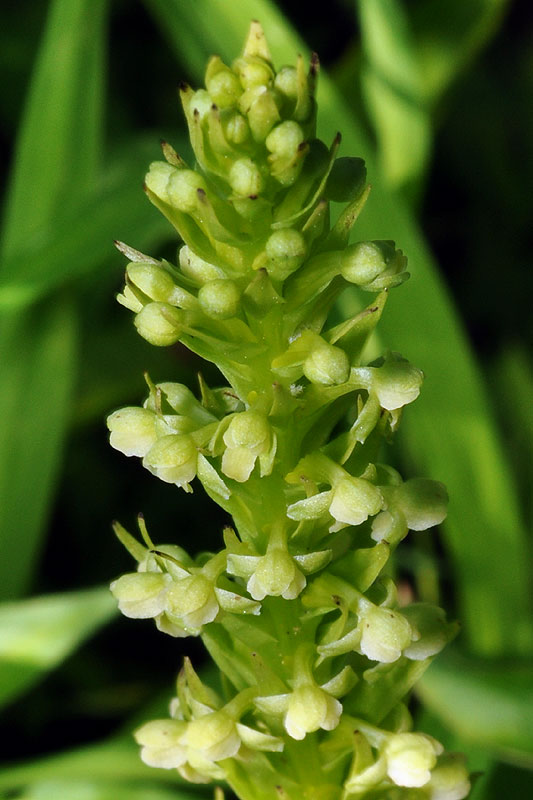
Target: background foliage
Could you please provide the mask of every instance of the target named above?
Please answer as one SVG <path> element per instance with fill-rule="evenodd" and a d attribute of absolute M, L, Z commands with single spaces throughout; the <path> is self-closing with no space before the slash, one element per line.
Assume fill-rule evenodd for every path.
<path fill-rule="evenodd" d="M 132 528 L 136 512 L 142 509 L 157 540 L 189 543 L 192 549 L 216 547 L 223 520 L 197 490 L 192 498 L 156 481 L 107 446 L 103 416 L 118 405 L 137 403 L 144 394 L 142 374 L 194 384 L 198 360 L 179 347 L 157 352 L 140 339 L 112 297 L 122 283 L 123 260 L 111 247 L 115 237 L 149 253 L 174 257 L 176 244 L 169 226 L 147 202 L 140 187 L 147 163 L 158 157 L 161 136 L 189 155 L 175 87 L 180 79 L 199 85 L 207 55 L 215 52 L 230 60 L 239 53 L 250 18 L 262 20 L 278 65 L 299 52 L 319 51 L 323 65 L 320 87 L 321 138 L 343 132 L 342 154 L 365 157 L 374 191 L 354 235 L 358 238 L 394 238 L 410 258 L 412 280 L 394 296 L 381 325 L 384 345 L 399 350 L 427 373 L 423 396 L 405 416 L 402 434 L 388 456 L 409 475 L 424 474 L 447 482 L 452 499 L 449 520 L 436 537 L 415 536 L 401 547 L 397 567 L 405 593 L 444 604 L 464 625 L 460 638 L 432 667 L 420 687 L 415 707 L 421 727 L 469 755 L 471 768 L 482 773 L 472 795 L 477 800 L 527 796 L 533 788 L 533 626 L 531 614 L 531 482 L 533 467 L 533 376 L 531 370 L 531 233 L 533 40 L 530 4 L 525 0 L 330 0 L 322 15 L 295 1 L 242 0 L 235 4 L 217 0 L 19 0 L 2 6 L 0 131 L 5 179 L 0 274 L 0 693 L 5 763 L 0 770 L 0 797 L 83 800 L 162 800 L 193 796 L 172 774 L 143 767 L 128 732 L 165 702 L 183 654 L 182 645 L 145 625 L 118 620 L 104 583 L 131 567 L 109 530 L 115 516 Z M 186 648 L 198 664 L 204 655 L 190 639 Z"/>

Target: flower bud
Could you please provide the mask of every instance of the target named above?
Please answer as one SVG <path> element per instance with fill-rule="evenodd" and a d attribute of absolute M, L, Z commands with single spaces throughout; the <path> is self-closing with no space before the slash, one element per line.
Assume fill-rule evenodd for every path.
<path fill-rule="evenodd" d="M 439 524 L 445 519 L 447 512 L 448 495 L 445 487 L 441 482 L 423 478 L 413 478 L 405 482 L 393 492 L 394 499 L 406 520 L 409 530 L 422 531 Z"/>
<path fill-rule="evenodd" d="M 382 507 L 383 499 L 380 490 L 370 482 L 360 478 L 350 477 L 341 480 L 334 488 L 332 501 L 329 508 L 329 512 L 337 522 L 349 525 L 360 525 L 370 516 L 377 514 Z"/>
<path fill-rule="evenodd" d="M 218 279 L 209 282 L 203 285 L 198 294 L 198 299 L 203 311 L 209 316 L 218 319 L 227 319 L 236 316 L 239 310 L 240 292 L 236 283 L 230 280 L 222 280 Z"/>
<path fill-rule="evenodd" d="M 141 746 L 141 759 L 146 765 L 167 769 L 174 769 L 179 767 L 187 761 L 186 749 L 181 742 L 186 729 L 187 723 L 180 720 L 166 719 L 150 721 L 144 725 L 135 732 L 135 739 Z"/>
<path fill-rule="evenodd" d="M 223 440 L 227 447 L 222 458 L 222 471 L 229 477 L 240 482 L 246 481 L 253 470 L 257 457 L 268 450 L 271 436 L 270 427 L 266 418 L 257 412 L 253 411 L 245 411 L 234 416 L 223 436 Z"/>
<path fill-rule="evenodd" d="M 234 67 L 238 73 L 241 85 L 245 90 L 260 86 L 267 86 L 272 83 L 273 72 L 270 66 L 261 58 L 257 57 L 253 58 L 249 57 L 238 59 L 234 62 Z"/>
<path fill-rule="evenodd" d="M 175 170 L 168 180 L 167 192 L 168 202 L 177 209 L 185 213 L 191 213 L 196 210 L 198 203 L 198 190 L 206 190 L 205 182 L 201 175 L 192 170 L 183 169 L 181 170 Z"/>
<path fill-rule="evenodd" d="M 437 766 L 432 770 L 430 782 L 427 786 L 429 790 L 429 800 L 462 800 L 468 796 L 471 787 L 463 756 L 458 754 L 451 754 L 440 757 Z"/>
<path fill-rule="evenodd" d="M 194 112 L 196 112 L 201 120 L 210 112 L 213 104 L 213 100 L 208 91 L 204 89 L 200 89 L 192 94 L 189 107 Z"/>
<path fill-rule="evenodd" d="M 144 457 L 143 464 L 151 473 L 168 483 L 174 483 L 179 486 L 188 485 L 196 475 L 198 452 L 193 439 L 188 434 L 171 434 L 162 437 L 156 442 Z"/>
<path fill-rule="evenodd" d="M 347 247 L 342 254 L 341 259 L 341 273 L 346 280 L 357 285 L 366 284 L 370 282 L 386 269 L 386 262 L 381 250 L 377 244 L 373 242 L 360 242 Z"/>
<path fill-rule="evenodd" d="M 168 183 L 171 176 L 177 171 L 175 167 L 166 162 L 157 161 L 150 164 L 149 171 L 145 178 L 145 184 L 147 189 L 158 198 L 163 201 L 168 203 Z"/>
<path fill-rule="evenodd" d="M 171 303 L 175 288 L 175 284 L 170 274 L 161 266 L 146 262 L 132 262 L 127 267 L 127 274 L 130 281 L 144 294 L 152 300 Z"/>
<path fill-rule="evenodd" d="M 324 385 L 337 385 L 347 381 L 350 373 L 350 365 L 348 357 L 344 350 L 338 347 L 328 344 L 324 343 L 313 349 L 304 362 L 303 367 L 304 375 L 313 383 Z"/>
<path fill-rule="evenodd" d="M 361 242 L 348 246 L 341 255 L 341 274 L 349 282 L 361 286 L 364 290 L 375 291 L 393 287 L 404 281 L 409 276 L 405 269 L 407 260 L 401 251 L 395 249 L 393 242 L 383 241 L 374 241 L 370 242 Z"/>
<path fill-rule="evenodd" d="M 287 120 L 274 127 L 265 140 L 265 144 L 267 148 L 273 155 L 277 156 L 294 157 L 298 150 L 299 145 L 304 141 L 304 135 L 300 125 L 292 120 Z"/>
<path fill-rule="evenodd" d="M 296 270 L 304 261 L 306 254 L 306 244 L 303 235 L 297 230 L 290 228 L 283 228 L 273 232 L 267 241 L 265 247 L 265 251 L 268 259 L 267 268 L 268 273 L 274 278 L 279 280 L 283 280 Z"/>
<path fill-rule="evenodd" d="M 220 268 L 206 261 L 198 256 L 185 244 L 179 251 L 179 262 L 182 272 L 199 284 L 203 284 L 213 280 L 224 278 L 224 273 Z"/>
<path fill-rule="evenodd" d="M 118 294 L 116 298 L 119 303 L 135 313 L 137 313 L 142 310 L 143 306 L 137 296 L 132 290 L 130 286 L 126 285 L 121 293 Z"/>
<path fill-rule="evenodd" d="M 262 191 L 264 183 L 261 173 L 259 169 L 252 159 L 248 158 L 241 158 L 234 162 L 229 173 L 229 183 L 235 194 L 242 196 L 256 196 Z"/>
<path fill-rule="evenodd" d="M 207 89 L 212 100 L 219 108 L 224 109 L 236 104 L 242 92 L 240 81 L 236 74 L 228 68 L 220 70 L 213 76 L 208 79 L 207 84 Z"/>
<path fill-rule="evenodd" d="M 423 379 L 423 374 L 421 370 L 415 367 L 406 360 L 393 353 L 380 367 L 371 367 L 372 379 L 372 388 L 375 392 L 382 407 L 390 411 L 398 409 L 412 402 L 418 397 Z"/>
<path fill-rule="evenodd" d="M 286 97 L 292 100 L 296 100 L 298 93 L 298 79 L 296 67 L 291 66 L 284 66 L 277 72 L 274 83 L 275 88 L 279 91 Z"/>
<path fill-rule="evenodd" d="M 192 720 L 188 725 L 183 741 L 193 750 L 198 752 L 204 757 L 211 761 L 217 761 L 235 756 L 239 749 L 241 744 L 235 721 L 223 710 L 210 713 L 198 719 Z"/>
<path fill-rule="evenodd" d="M 166 592 L 171 579 L 169 575 L 159 572 L 145 572 L 141 573 L 130 573 L 122 576 L 111 583 L 110 589 L 113 595 L 117 599 L 119 609 L 124 615 L 131 618 L 146 619 L 155 617 L 163 611 L 166 603 Z"/>
<path fill-rule="evenodd" d="M 384 753 L 387 765 L 387 773 L 389 777 L 397 786 L 410 787 L 421 787 L 426 785 L 431 777 L 431 771 L 436 763 L 436 756 L 443 749 L 436 741 L 425 735 L 415 733 L 406 732 L 392 735 L 385 744 Z"/>
<path fill-rule="evenodd" d="M 403 609 L 402 613 L 407 619 L 418 638 L 409 645 L 404 651 L 404 655 L 413 660 L 424 660 L 433 656 L 440 652 L 449 641 L 453 626 L 447 624 L 444 611 L 430 603 L 412 603 Z"/>
<path fill-rule="evenodd" d="M 332 730 L 338 725 L 342 709 L 342 704 L 317 685 L 309 684 L 296 688 L 288 697 L 288 709 L 284 721 L 285 728 L 291 737 L 297 740 L 303 740 L 306 734 L 317 730 L 321 728 L 325 730 Z"/>
<path fill-rule="evenodd" d="M 242 144 L 250 137 L 250 129 L 248 124 L 244 117 L 237 112 L 236 112 L 223 121 L 223 127 L 227 140 L 236 145 Z"/>
<path fill-rule="evenodd" d="M 107 419 L 107 426 L 110 432 L 110 445 L 127 456 L 138 456 L 143 457 L 153 445 L 157 439 L 156 418 L 153 412 L 143 408 L 127 407 L 118 410 L 109 415 Z"/>
<path fill-rule="evenodd" d="M 168 346 L 178 342 L 181 331 L 182 312 L 169 304 L 160 302 L 150 302 L 135 316 L 134 323 L 139 334 L 151 344 L 158 346 Z"/>
<path fill-rule="evenodd" d="M 271 549 L 263 556 L 259 558 L 257 566 L 247 584 L 247 590 L 254 600 L 263 600 L 265 596 L 281 596 L 287 599 L 293 599 L 298 596 L 307 583 L 305 578 L 286 549 L 280 547 Z"/>
<path fill-rule="evenodd" d="M 370 605 L 360 614 L 360 621 L 362 632 L 358 650 L 369 659 L 383 663 L 392 663 L 400 657 L 404 649 L 409 646 L 412 640 L 412 630 L 407 620 L 400 613 L 387 608 Z"/>
<path fill-rule="evenodd" d="M 245 91 L 241 97 L 239 102 L 239 106 L 242 113 L 246 114 L 254 140 L 260 142 L 264 140 L 276 123 L 280 121 L 280 116 L 276 100 L 276 95 L 271 91 L 262 86 L 257 86 Z"/>
<path fill-rule="evenodd" d="M 166 596 L 166 612 L 171 622 L 176 622 L 182 625 L 187 629 L 198 629 L 214 620 L 218 613 L 219 607 L 212 582 L 202 574 L 196 574 L 175 581 L 169 586 Z"/>

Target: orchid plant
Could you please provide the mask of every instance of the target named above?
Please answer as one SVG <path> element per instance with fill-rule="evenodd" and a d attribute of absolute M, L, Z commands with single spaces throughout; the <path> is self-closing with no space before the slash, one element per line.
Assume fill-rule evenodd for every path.
<path fill-rule="evenodd" d="M 462 800 L 471 788 L 462 756 L 447 753 L 433 737 L 416 731 L 405 701 L 413 685 L 456 631 L 441 609 L 425 603 L 399 604 L 397 588 L 387 566 L 395 549 L 409 531 L 426 531 L 445 519 L 447 498 L 443 484 L 419 477 L 404 481 L 396 470 L 379 461 L 383 442 L 393 438 L 405 406 L 418 398 L 423 373 L 394 351 L 368 362 L 368 341 L 383 312 L 390 292 L 408 278 L 406 258 L 392 241 L 348 241 L 369 194 L 363 160 L 338 156 L 340 134 L 328 147 L 316 137 L 316 56 L 307 69 L 302 58 L 276 72 L 261 25 L 253 21 L 241 56 L 229 67 L 217 56 L 208 61 L 204 89 L 180 88 L 196 164 L 190 168 L 168 143 L 162 144 L 165 160 L 152 163 L 145 180 L 146 193 L 183 239 L 176 264 L 152 258 L 117 242 L 129 262 L 120 303 L 132 312 L 138 333 L 156 347 L 181 344 L 218 367 L 226 385 L 211 388 L 200 375 L 198 395 L 182 384 L 147 380 L 148 396 L 142 407 L 122 408 L 108 416 L 111 446 L 139 459 L 153 475 L 190 493 L 196 480 L 234 522 L 223 531 L 223 548 L 217 553 L 190 554 L 178 543 L 154 544 L 142 517 L 138 518 L 142 543 L 117 523 L 114 530 L 138 566 L 110 584 L 121 611 L 131 618 L 153 618 L 158 629 L 171 637 L 200 636 L 220 672 L 219 690 L 205 684 L 186 658 L 167 718 L 148 722 L 135 732 L 145 764 L 177 771 L 190 782 L 225 782 L 242 800 L 312 799 Z M 330 311 L 345 290 L 370 298 L 355 317 L 332 324 Z M 337 219 L 330 220 L 330 201 L 343 205 Z"/>

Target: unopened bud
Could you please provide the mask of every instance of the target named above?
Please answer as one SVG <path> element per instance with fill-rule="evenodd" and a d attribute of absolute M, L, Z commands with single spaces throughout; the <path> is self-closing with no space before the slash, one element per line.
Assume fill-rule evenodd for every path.
<path fill-rule="evenodd" d="M 274 278 L 279 280 L 283 280 L 291 274 L 303 263 L 306 253 L 306 245 L 304 237 L 298 230 L 290 228 L 283 228 L 273 232 L 267 241 L 265 247 L 265 251 L 268 259 L 267 268 L 268 273 Z"/>
<path fill-rule="evenodd" d="M 345 279 L 354 284 L 365 284 L 370 282 L 382 272 L 386 269 L 386 261 L 378 245 L 373 242 L 360 242 L 347 247 L 344 251 L 341 258 L 341 273 Z"/>
<path fill-rule="evenodd" d="M 223 271 L 218 267 L 206 261 L 197 255 L 185 244 L 179 251 L 179 262 L 182 272 L 199 284 L 225 277 Z"/>
<path fill-rule="evenodd" d="M 344 350 L 338 347 L 325 343 L 315 348 L 306 359 L 303 366 L 304 375 L 313 383 L 324 385 L 335 385 L 343 383 L 347 381 L 350 373 L 350 365 L 348 357 Z"/>
<path fill-rule="evenodd" d="M 387 773 L 389 777 L 397 786 L 410 787 L 423 787 L 430 781 L 431 771 L 436 764 L 436 756 L 443 748 L 434 740 L 423 734 L 405 732 L 392 735 L 385 744 L 384 753 L 387 765 Z"/>
<path fill-rule="evenodd" d="M 448 495 L 445 487 L 441 482 L 423 478 L 414 478 L 407 481 L 395 490 L 394 498 L 404 516 L 408 526 L 412 530 L 422 531 L 439 524 L 445 519 L 447 512 Z"/>
<path fill-rule="evenodd" d="M 141 747 L 141 759 L 146 765 L 167 769 L 173 769 L 181 767 L 187 760 L 186 748 L 182 745 L 182 739 L 186 729 L 187 723 L 181 720 L 166 719 L 151 721 L 145 724 L 135 732 L 135 739 Z"/>
<path fill-rule="evenodd" d="M 185 169 L 180 170 L 175 170 L 169 179 L 167 189 L 168 202 L 177 209 L 185 213 L 191 213 L 196 210 L 198 203 L 198 190 L 206 191 L 206 187 L 204 179 L 196 171 Z"/>
<path fill-rule="evenodd" d="M 352 525 L 358 525 L 364 522 L 370 516 L 377 514 L 382 507 L 383 499 L 379 489 L 370 482 L 360 478 L 352 477 L 342 480 L 334 487 L 333 498 L 329 508 L 329 512 L 337 522 Z"/>
<path fill-rule="evenodd" d="M 217 761 L 228 758 L 232 758 L 240 748 L 241 744 L 235 721 L 228 714 L 221 710 L 213 712 L 194 720 L 189 723 L 184 738 L 185 743 L 193 750 L 199 752 L 202 756 L 211 761 Z"/>
<path fill-rule="evenodd" d="M 158 346 L 168 346 L 176 343 L 179 339 L 182 327 L 182 312 L 169 304 L 160 302 L 151 302 L 146 305 L 136 316 L 134 320 L 135 325 L 139 334 L 151 344 Z"/>
<path fill-rule="evenodd" d="M 207 88 L 210 96 L 213 102 L 222 109 L 224 109 L 236 104 L 242 92 L 240 81 L 236 74 L 228 68 L 222 69 L 209 79 L 207 83 Z"/>
<path fill-rule="evenodd" d="M 314 732 L 321 728 L 325 730 L 332 730 L 338 725 L 342 711 L 342 704 L 318 686 L 310 684 L 296 688 L 289 696 L 288 709 L 284 721 L 285 728 L 291 737 L 297 740 L 302 740 L 307 733 Z"/>
<path fill-rule="evenodd" d="M 176 172 L 176 168 L 168 163 L 161 161 L 157 161 L 150 164 L 149 171 L 145 177 L 145 182 L 146 188 L 158 198 L 163 201 L 168 203 L 168 185 L 170 177 Z"/>
<path fill-rule="evenodd" d="M 289 99 L 294 100 L 297 98 L 298 92 L 298 80 L 296 67 L 291 66 L 284 66 L 277 73 L 274 84 L 276 89 Z"/>
<path fill-rule="evenodd" d="M 162 267 L 153 263 L 143 262 L 132 262 L 127 267 L 127 274 L 130 281 L 144 294 L 152 300 L 164 302 L 171 302 L 175 288 L 175 284 L 170 274 Z"/>
<path fill-rule="evenodd" d="M 200 118 L 203 119 L 209 112 L 213 104 L 213 100 L 208 91 L 203 89 L 199 89 L 192 95 L 189 108 L 194 112 L 197 112 Z"/>
<path fill-rule="evenodd" d="M 265 140 L 265 145 L 269 151 L 277 156 L 293 157 L 296 153 L 300 144 L 304 141 L 304 135 L 300 125 L 292 120 L 287 120 L 274 127 Z"/>
<path fill-rule="evenodd" d="M 236 316 L 239 310 L 240 292 L 238 286 L 232 280 L 215 280 L 207 283 L 202 286 L 198 294 L 198 300 L 203 310 L 208 316 L 219 319 L 227 319 Z"/>
<path fill-rule="evenodd" d="M 376 606 L 368 606 L 361 615 L 361 622 L 362 632 L 359 647 L 359 651 L 369 659 L 383 663 L 392 663 L 401 657 L 402 651 L 412 642 L 412 630 L 407 620 L 399 613 L 390 609 Z"/>
<path fill-rule="evenodd" d="M 156 418 L 153 412 L 147 409 L 135 407 L 128 407 L 117 410 L 107 417 L 107 426 L 110 432 L 110 445 L 127 456 L 138 456 L 143 457 L 153 445 L 157 439 Z"/>
<path fill-rule="evenodd" d="M 262 191 L 264 183 L 261 173 L 259 169 L 252 159 L 248 158 L 244 158 L 236 160 L 229 171 L 229 182 L 234 192 L 239 195 L 244 196 L 257 195 Z"/>
<path fill-rule="evenodd" d="M 462 800 L 468 796 L 471 787 L 467 770 L 464 761 L 464 756 L 457 754 L 448 754 L 442 756 L 438 761 L 437 766 L 431 771 L 431 777 L 428 787 L 430 800 Z"/>
<path fill-rule="evenodd" d="M 190 484 L 196 474 L 198 452 L 193 440 L 188 434 L 171 434 L 162 437 L 156 442 L 143 459 L 143 465 L 155 476 L 168 483 L 174 483 L 179 486 Z"/>
<path fill-rule="evenodd" d="M 236 112 L 227 119 L 223 121 L 224 132 L 229 142 L 238 145 L 242 144 L 250 137 L 250 129 L 248 124 L 244 117 L 237 112 Z"/>
<path fill-rule="evenodd" d="M 411 643 L 404 651 L 404 655 L 413 660 L 424 660 L 437 654 L 443 649 L 450 639 L 450 631 L 454 627 L 447 624 L 444 611 L 436 606 L 428 603 L 412 603 L 403 609 L 403 614 L 409 622 L 413 630 L 419 638 Z"/>
<path fill-rule="evenodd" d="M 247 585 L 247 590 L 255 600 L 263 600 L 265 596 L 281 596 L 287 599 L 293 599 L 298 596 L 307 583 L 305 578 L 286 549 L 280 548 L 273 548 L 258 560 L 258 564 Z"/>
<path fill-rule="evenodd" d="M 219 610 L 219 605 L 214 590 L 213 583 L 203 575 L 199 574 L 189 576 L 173 582 L 168 589 L 166 597 L 166 611 L 171 621 L 177 616 L 177 622 L 187 628 L 198 629 L 214 620 Z"/>
<path fill-rule="evenodd" d="M 268 450 L 270 442 L 270 427 L 265 417 L 257 412 L 253 411 L 246 411 L 235 415 L 223 436 L 223 440 L 226 446 L 222 459 L 222 471 L 229 477 L 240 482 L 246 481 L 251 474 L 258 456 L 264 453 Z"/>
<path fill-rule="evenodd" d="M 162 612 L 165 606 L 167 589 L 171 579 L 167 574 L 152 572 L 132 573 L 124 575 L 111 583 L 110 588 L 113 595 L 117 600 L 120 611 L 129 618 L 144 619 L 153 618 Z"/>
<path fill-rule="evenodd" d="M 372 241 L 370 242 L 361 242 L 351 245 L 345 249 L 341 257 L 341 273 L 346 280 L 360 286 L 367 291 L 378 291 L 395 286 L 404 281 L 409 276 L 405 271 L 407 260 L 401 251 L 395 249 L 393 242 L 385 241 Z"/>
<path fill-rule="evenodd" d="M 363 374 L 367 368 L 371 376 L 371 388 L 375 392 L 382 407 L 390 411 L 400 408 L 414 401 L 419 395 L 424 376 L 422 371 L 397 354 L 392 354 L 383 361 L 382 365 L 378 367 L 362 368 Z"/>
<path fill-rule="evenodd" d="M 238 59 L 234 62 L 234 66 L 238 72 L 241 85 L 245 90 L 259 86 L 267 86 L 272 83 L 273 75 L 271 67 L 262 59 L 258 57 L 252 58 L 246 58 Z"/>

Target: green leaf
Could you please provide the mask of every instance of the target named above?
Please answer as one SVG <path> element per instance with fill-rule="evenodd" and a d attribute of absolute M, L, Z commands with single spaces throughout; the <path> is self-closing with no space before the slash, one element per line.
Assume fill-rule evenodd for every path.
<path fill-rule="evenodd" d="M 91 184 L 99 161 L 102 132 L 102 96 L 104 25 L 106 0 L 55 0 L 51 5 L 33 74 L 19 135 L 3 229 L 3 256 L 14 255 L 24 241 L 36 233 L 46 230 L 60 204 L 66 202 L 69 208 L 80 198 Z"/>
<path fill-rule="evenodd" d="M 0 318 L 0 420 L 0 500 L 2 532 L 0 539 L 0 598 L 15 596 L 28 585 L 40 545 L 40 539 L 57 475 L 70 407 L 76 364 L 77 322 L 71 303 L 62 297 L 53 305 L 34 309 L 23 316 L 5 312 Z"/>
<path fill-rule="evenodd" d="M 483 660 L 463 655 L 451 648 L 438 657 L 419 684 L 417 691 L 429 709 L 439 716 L 450 729 L 463 738 L 488 749 L 501 759 L 526 766 L 533 767 L 533 662 L 508 662 Z"/>
<path fill-rule="evenodd" d="M 117 183 L 102 185 L 81 205 L 78 213 L 70 219 L 58 219 L 45 248 L 28 252 L 19 252 L 7 262 L 8 268 L 15 277 L 6 281 L 0 280 L 0 309 L 21 309 L 64 284 L 106 266 L 106 261 L 115 257 L 112 239 L 122 237 L 144 247 L 158 243 L 171 233 L 167 223 L 149 207 L 139 185 L 130 175 L 128 179 Z M 18 263 L 18 272 L 10 269 Z"/>
<path fill-rule="evenodd" d="M 0 605 L 0 704 L 11 701 L 32 685 L 48 671 L 56 666 L 78 647 L 82 642 L 112 617 L 116 609 L 116 605 L 107 588 L 45 596 Z"/>
<path fill-rule="evenodd" d="M 375 0 L 371 3 L 359 0 L 358 4 L 364 57 L 361 79 L 368 110 L 375 127 L 382 172 L 391 187 L 401 189 L 421 178 L 425 171 L 429 156 L 431 140 L 430 120 L 423 95 L 421 73 L 407 18 L 400 0 Z"/>
<path fill-rule="evenodd" d="M 498 29 L 510 0 L 449 0 L 444 4 L 439 0 L 425 0 L 409 8 L 409 15 L 417 45 L 417 54 L 420 65 L 420 73 L 424 86 L 424 94 L 428 101 L 434 105 L 458 74 L 466 69 L 478 52 L 483 48 Z"/>
<path fill-rule="evenodd" d="M 129 782 L 138 787 L 143 781 L 152 785 L 162 782 L 182 785 L 184 781 L 175 770 L 154 769 L 145 765 L 139 758 L 139 749 L 130 735 L 127 739 L 116 738 L 100 743 L 11 766 L 7 765 L 0 769 L 0 791 L 10 791 L 41 782 L 98 782 L 107 783 L 112 781 Z M 56 795 L 56 797 L 71 797 L 68 795 Z"/>
<path fill-rule="evenodd" d="M 74 209 L 96 176 L 102 132 L 102 66 L 105 0 L 56 0 L 51 4 L 24 111 L 4 218 L 1 275 L 13 280 L 24 265 L 29 241 L 34 249 L 44 253 L 59 208 Z M 36 556 L 60 460 L 76 365 L 76 327 L 72 305 L 64 298 L 51 305 L 18 316 L 13 309 L 3 315 L 0 327 L 0 383 L 6 389 L 0 401 L 2 428 L 0 435 L 0 500 L 3 534 L 0 546 L 1 596 L 19 595 L 27 586 Z"/>
<path fill-rule="evenodd" d="M 137 784 L 103 783 L 92 781 L 79 781 L 55 780 L 36 784 L 19 796 L 16 800 L 57 800 L 57 798 L 68 798 L 68 800 L 188 800 L 199 796 L 197 791 L 188 792 L 171 789 L 154 788 L 149 784 Z"/>

